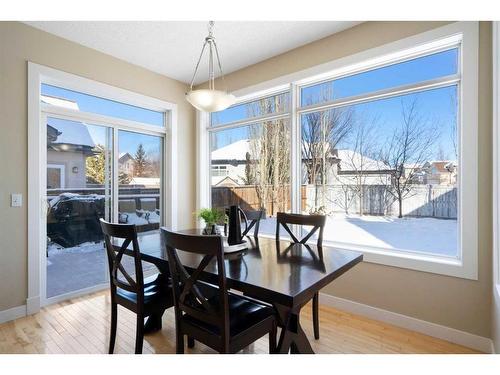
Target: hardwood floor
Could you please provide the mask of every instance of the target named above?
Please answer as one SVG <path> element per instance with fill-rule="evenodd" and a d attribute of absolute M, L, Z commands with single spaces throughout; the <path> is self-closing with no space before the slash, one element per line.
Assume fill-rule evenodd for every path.
<path fill-rule="evenodd" d="M 110 311 L 108 291 L 90 295 L 43 308 L 40 313 L 0 325 L 0 353 L 106 353 L 108 348 Z M 305 306 L 302 315 L 302 325 L 306 332 L 316 353 L 477 353 L 477 351 L 411 331 L 340 311 L 320 304 L 320 316 L 321 338 L 317 341 L 313 339 L 311 316 L 311 306 Z M 175 353 L 175 332 L 173 322 L 173 308 L 164 315 L 162 331 L 146 335 L 143 353 Z M 134 353 L 135 315 L 124 309 L 119 307 L 118 318 L 118 329 L 115 353 Z M 267 353 L 269 348 L 266 336 L 244 351 L 244 353 Z M 197 342 L 194 349 L 186 349 L 186 353 L 213 353 L 211 349 Z"/>

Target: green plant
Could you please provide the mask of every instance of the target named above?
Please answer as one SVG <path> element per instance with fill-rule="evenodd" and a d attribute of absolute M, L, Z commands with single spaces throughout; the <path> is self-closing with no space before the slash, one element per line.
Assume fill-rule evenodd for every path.
<path fill-rule="evenodd" d="M 197 217 L 202 219 L 205 221 L 206 225 L 212 225 L 224 223 L 226 216 L 225 211 L 217 208 L 202 208 L 204 209 L 200 209 L 197 213 Z"/>

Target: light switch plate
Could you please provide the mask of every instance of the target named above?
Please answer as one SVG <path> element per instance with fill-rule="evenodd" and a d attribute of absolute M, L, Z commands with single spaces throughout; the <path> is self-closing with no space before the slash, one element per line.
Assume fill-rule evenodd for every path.
<path fill-rule="evenodd" d="M 11 196 L 11 207 L 22 207 L 22 194 L 18 193 L 12 193 Z"/>

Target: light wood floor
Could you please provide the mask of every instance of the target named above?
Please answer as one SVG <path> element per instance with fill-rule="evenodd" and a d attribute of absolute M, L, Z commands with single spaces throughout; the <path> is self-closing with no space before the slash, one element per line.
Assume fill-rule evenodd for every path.
<path fill-rule="evenodd" d="M 107 291 L 90 295 L 43 308 L 40 313 L 0 325 L 0 353 L 106 353 L 109 339 L 109 297 Z M 302 324 L 316 353 L 478 353 L 474 350 L 414 332 L 347 313 L 325 306 L 320 306 L 320 315 L 321 339 L 316 341 L 312 337 L 311 306 L 305 306 L 302 312 Z M 145 336 L 144 353 L 175 353 L 175 334 L 173 322 L 173 310 L 169 309 L 164 318 L 162 331 Z M 115 353 L 134 353 L 135 322 L 135 315 L 119 307 L 118 318 L 118 332 Z M 265 336 L 243 352 L 248 353 L 268 353 L 268 340 Z M 197 342 L 194 349 L 186 349 L 186 353 L 210 353 L 214 351 Z"/>

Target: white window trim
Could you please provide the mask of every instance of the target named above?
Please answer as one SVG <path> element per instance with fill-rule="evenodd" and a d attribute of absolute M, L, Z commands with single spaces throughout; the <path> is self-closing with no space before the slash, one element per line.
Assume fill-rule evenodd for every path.
<path fill-rule="evenodd" d="M 59 169 L 60 171 L 60 189 L 64 189 L 65 187 L 65 165 L 63 164 L 47 164 L 47 169 Z"/>
<path fill-rule="evenodd" d="M 364 261 L 475 280 L 478 278 L 478 261 L 477 182 L 478 138 L 477 134 L 478 118 L 478 64 L 479 26 L 478 22 L 456 22 L 451 24 L 336 60 L 254 85 L 234 92 L 238 99 L 238 103 L 272 94 L 286 87 L 290 90 L 292 103 L 291 128 L 293 140 L 291 152 L 293 157 L 298 151 L 297 143 L 300 135 L 297 118 L 298 98 L 300 87 L 345 75 L 375 68 L 386 64 L 417 57 L 461 44 L 460 64 L 462 74 L 459 87 L 460 93 L 459 133 L 458 138 L 460 147 L 459 196 L 458 222 L 459 228 L 459 248 L 462 252 L 459 259 L 406 252 L 401 252 L 390 249 L 384 250 L 334 244 L 334 246 L 355 248 L 365 253 Z M 197 208 L 210 206 L 210 168 L 206 168 L 210 161 L 209 146 L 209 114 L 197 112 L 197 140 L 198 152 L 197 161 L 198 185 Z M 299 207 L 300 179 L 294 178 L 296 183 L 292 185 L 292 207 Z M 292 160 L 291 170 L 297 177 L 300 170 L 295 156 Z"/>
<path fill-rule="evenodd" d="M 500 299 L 500 169 L 500 80 L 500 22 L 496 21 L 493 24 L 493 114 L 493 280 L 494 292 Z"/>
<path fill-rule="evenodd" d="M 43 258 L 45 254 L 42 223 L 46 214 L 46 203 L 43 198 L 45 194 L 43 190 L 45 186 L 46 171 L 41 166 L 46 159 L 45 132 L 40 125 L 42 113 L 53 113 L 59 116 L 67 116 L 76 115 L 81 118 L 85 118 L 97 123 L 105 124 L 111 121 L 125 130 L 134 130 L 149 134 L 165 134 L 164 164 L 163 173 L 164 178 L 162 199 L 165 215 L 164 222 L 166 226 L 175 229 L 177 225 L 177 115 L 177 104 L 171 103 L 112 86 L 34 63 L 28 61 L 28 283 L 27 314 L 32 314 L 39 311 L 45 293 L 42 267 L 45 263 Z M 42 105 L 40 101 L 42 83 L 56 86 L 156 111 L 165 112 L 164 120 L 165 126 L 161 127 L 99 115 Z"/>

